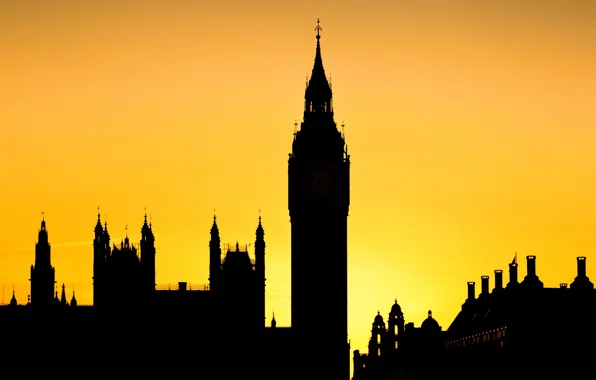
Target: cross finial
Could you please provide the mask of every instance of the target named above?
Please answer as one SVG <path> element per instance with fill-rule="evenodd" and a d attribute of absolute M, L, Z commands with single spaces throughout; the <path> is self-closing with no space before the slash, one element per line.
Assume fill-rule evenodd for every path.
<path fill-rule="evenodd" d="M 317 25 L 315 29 L 315 30 L 317 33 L 317 39 L 320 38 L 320 31 L 322 31 L 322 28 L 320 26 L 320 21 L 318 17 L 317 21 Z"/>

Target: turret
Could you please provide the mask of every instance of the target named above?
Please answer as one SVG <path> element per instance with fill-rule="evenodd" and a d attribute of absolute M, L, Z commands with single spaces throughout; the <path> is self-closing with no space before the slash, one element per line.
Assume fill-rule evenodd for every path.
<path fill-rule="evenodd" d="M 51 247 L 49 243 L 48 234 L 46 226 L 45 218 L 42 217 L 41 226 L 38 235 L 38 241 L 35 247 L 35 264 L 31 266 L 31 302 L 34 307 L 47 307 L 52 304 L 53 298 L 53 293 L 55 281 L 55 269 L 51 264 Z"/>
<path fill-rule="evenodd" d="M 384 343 L 383 339 L 385 335 L 386 331 L 385 327 L 385 323 L 379 311 L 374 320 L 372 325 L 371 334 L 371 338 L 369 342 L 369 356 L 374 357 L 381 357 L 381 348 Z"/>
<path fill-rule="evenodd" d="M 152 223 L 147 221 L 147 215 L 145 212 L 144 219 L 144 223 L 141 229 L 140 253 L 141 257 L 141 264 L 143 275 L 144 289 L 145 297 L 149 297 L 155 292 L 155 263 L 156 257 L 155 240 L 152 228 Z"/>
<path fill-rule="evenodd" d="M 261 221 L 261 216 L 259 215 L 258 225 L 256 230 L 255 251 L 255 256 L 256 296 L 256 300 L 257 304 L 256 311 L 258 314 L 258 319 L 257 323 L 259 327 L 264 327 L 266 322 L 265 309 L 265 290 L 266 286 L 265 269 L 265 249 L 264 230 Z"/>
<path fill-rule="evenodd" d="M 216 221 L 216 217 L 214 214 L 213 218 L 213 222 L 210 233 L 211 238 L 209 243 L 210 255 L 210 278 L 209 276 L 210 290 L 211 292 L 216 293 L 220 290 L 219 287 L 221 279 L 221 252 L 219 231 L 218 226 Z"/>

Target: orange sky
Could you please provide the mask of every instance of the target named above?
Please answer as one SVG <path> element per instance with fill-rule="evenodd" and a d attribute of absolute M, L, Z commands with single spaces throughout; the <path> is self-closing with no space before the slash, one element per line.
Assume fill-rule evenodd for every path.
<path fill-rule="evenodd" d="M 573 281 L 576 255 L 588 256 L 588 275 L 595 273 L 596 187 L 596 70 L 596 8 L 585 1 L 485 1 L 482 6 L 470 1 L 387 1 L 364 2 L 302 2 L 290 5 L 273 2 L 212 2 L 217 5 L 188 5 L 188 1 L 148 2 L 141 9 L 132 2 L 88 1 L 81 5 L 32 1 L 0 6 L 0 178 L 0 280 L 8 303 L 13 283 L 20 303 L 26 302 L 41 211 L 45 212 L 58 283 L 76 287 L 79 303 L 91 303 L 92 242 L 98 204 L 106 215 L 113 240 L 120 241 L 128 224 L 130 237 L 138 241 L 145 205 L 152 216 L 157 245 L 157 283 L 208 281 L 208 239 L 215 207 L 223 242 L 252 243 L 261 208 L 267 243 L 267 314 L 275 308 L 278 325 L 290 324 L 290 227 L 287 206 L 287 162 L 295 120 L 301 120 L 306 76 L 314 62 L 316 17 L 321 17 L 323 62 L 333 84 L 336 122 L 343 122 L 352 162 L 349 233 L 349 331 L 353 347 L 365 350 L 372 319 L 379 308 L 385 317 L 396 296 L 408 320 L 419 326 L 429 309 L 444 328 L 448 327 L 466 297 L 466 281 L 479 279 L 495 269 L 506 269 L 515 252 L 520 253 L 520 275 L 525 275 L 525 254 L 536 254 L 538 274 L 547 287 Z"/>

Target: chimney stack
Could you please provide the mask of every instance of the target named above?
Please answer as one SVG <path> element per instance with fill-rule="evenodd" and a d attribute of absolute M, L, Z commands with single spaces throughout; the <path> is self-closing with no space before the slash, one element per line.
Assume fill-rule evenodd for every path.
<path fill-rule="evenodd" d="M 530 256 L 527 256 L 527 277 L 535 277 L 536 275 L 536 257 L 532 255 L 528 255 Z"/>
<path fill-rule="evenodd" d="M 577 258 L 577 276 L 580 277 L 585 277 L 586 275 L 586 257 L 582 256 L 578 257 Z"/>
<path fill-rule="evenodd" d="M 513 285 L 518 283 L 518 276 L 517 269 L 518 266 L 516 262 L 514 262 L 509 264 L 509 278 L 510 276 L 509 283 L 511 285 Z"/>
<path fill-rule="evenodd" d="M 468 282 L 468 301 L 473 301 L 475 298 L 475 282 Z"/>
<path fill-rule="evenodd" d="M 485 275 L 483 276 L 481 276 L 481 294 L 479 295 L 488 295 L 489 293 L 489 276 Z"/>
<path fill-rule="evenodd" d="M 501 270 L 496 270 L 494 271 L 495 277 L 495 290 L 502 289 L 503 287 L 503 271 Z"/>

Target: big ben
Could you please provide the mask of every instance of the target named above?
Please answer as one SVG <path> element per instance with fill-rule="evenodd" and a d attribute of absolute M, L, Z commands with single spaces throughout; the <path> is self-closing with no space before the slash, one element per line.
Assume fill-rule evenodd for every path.
<path fill-rule="evenodd" d="M 291 325 L 301 343 L 308 346 L 309 367 L 319 369 L 316 378 L 349 380 L 349 365 L 350 357 L 347 333 L 348 329 L 347 306 L 347 220 L 349 208 L 349 174 L 350 160 L 343 134 L 337 127 L 334 118 L 332 91 L 324 70 L 321 53 L 321 29 L 317 21 L 316 34 L 317 43 L 313 69 L 305 93 L 304 114 L 300 129 L 295 132 L 288 164 L 289 194 L 289 210 L 291 225 Z"/>

